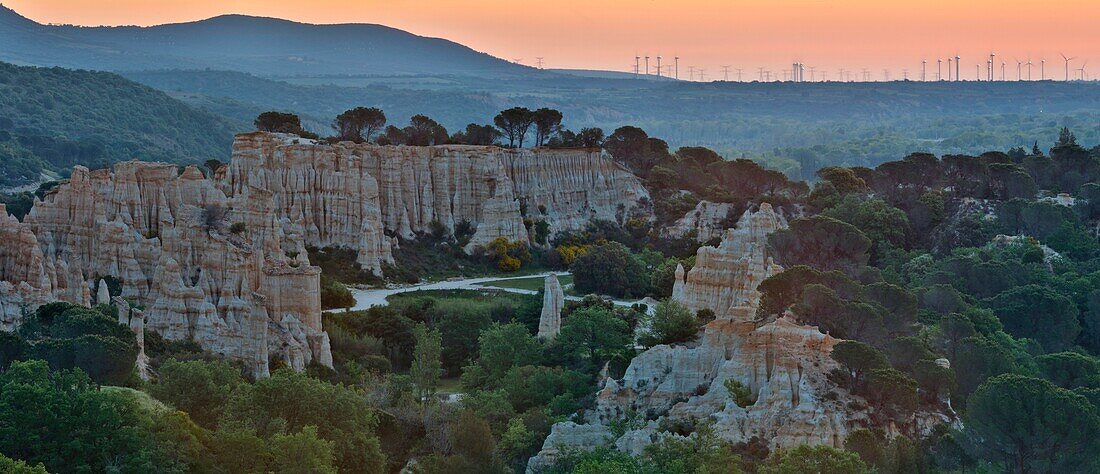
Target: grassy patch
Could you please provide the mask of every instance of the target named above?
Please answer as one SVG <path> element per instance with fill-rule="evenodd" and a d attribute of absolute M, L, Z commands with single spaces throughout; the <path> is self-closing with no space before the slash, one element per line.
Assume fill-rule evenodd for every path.
<path fill-rule="evenodd" d="M 495 281 L 484 283 L 482 286 L 490 287 L 520 289 L 524 290 L 539 291 L 544 288 L 545 278 L 540 276 L 523 278 Z M 563 288 L 573 284 L 573 279 L 572 275 L 559 275 L 558 278 L 560 283 Z"/>

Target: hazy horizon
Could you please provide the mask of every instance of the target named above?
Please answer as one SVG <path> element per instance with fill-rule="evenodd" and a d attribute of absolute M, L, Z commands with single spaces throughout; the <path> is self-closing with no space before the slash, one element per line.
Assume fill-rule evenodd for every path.
<path fill-rule="evenodd" d="M 835 80 L 841 67 L 858 73 L 867 67 L 873 80 L 882 80 L 888 67 L 892 79 L 901 79 L 906 68 L 910 79 L 920 79 L 921 59 L 928 60 L 928 79 L 935 79 L 937 58 L 945 59 L 959 53 L 963 79 L 973 79 L 979 62 L 983 67 L 990 51 L 998 53 L 997 62 L 1006 61 L 1006 79 L 1017 79 L 1016 61 L 1033 60 L 1032 78 L 1040 78 L 1040 59 L 1047 59 L 1046 78 L 1062 79 L 1065 74 L 1060 52 L 1076 58 L 1071 64 L 1073 71 L 1100 54 L 1100 30 L 1092 27 L 1100 17 L 1100 4 L 1079 0 L 1068 0 L 1058 8 L 1033 0 L 992 1 L 978 0 L 960 6 L 944 0 L 883 4 L 866 0 L 839 2 L 799 0 L 728 2 L 700 0 L 630 2 L 618 0 L 595 3 L 570 0 L 512 5 L 496 0 L 449 2 L 438 0 L 409 0 L 401 2 L 352 2 L 348 0 L 318 0 L 309 3 L 287 2 L 187 0 L 165 5 L 135 0 L 8 0 L 2 4 L 37 22 L 88 26 L 149 25 L 194 21 L 226 14 L 264 16 L 309 23 L 375 23 L 402 29 L 418 35 L 445 38 L 504 59 L 535 65 L 537 57 L 543 57 L 545 67 L 630 71 L 636 56 L 649 56 L 652 71 L 660 54 L 668 66 L 680 55 L 680 77 L 687 80 L 691 66 L 706 68 L 706 79 L 721 79 L 723 65 L 730 65 L 730 80 L 736 79 L 736 68 L 742 68 L 744 81 L 758 78 L 758 67 L 767 67 L 777 76 L 795 60 L 815 69 Z"/>

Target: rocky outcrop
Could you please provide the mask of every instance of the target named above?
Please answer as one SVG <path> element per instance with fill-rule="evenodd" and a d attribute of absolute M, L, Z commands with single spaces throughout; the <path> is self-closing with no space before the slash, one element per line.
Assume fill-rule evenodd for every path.
<path fill-rule="evenodd" d="M 693 310 L 710 309 L 716 313 L 716 319 L 707 325 L 697 341 L 686 345 L 658 345 L 638 355 L 631 362 L 622 379 L 608 379 L 597 396 L 597 408 L 587 413 L 584 426 L 567 423 L 555 425 L 552 437 L 547 439 L 540 454 L 529 461 L 528 472 L 535 472 L 552 461 L 563 448 L 592 449 L 593 433 L 603 434 L 605 442 L 622 451 L 640 454 L 646 445 L 670 434 L 662 430 L 669 426 L 691 427 L 707 421 L 721 437 L 732 442 L 748 441 L 756 437 L 777 448 L 803 444 L 824 444 L 841 447 L 849 430 L 868 424 L 869 416 L 864 410 L 848 403 L 852 396 L 828 381 L 827 374 L 838 365 L 829 355 L 837 340 L 812 327 L 802 326 L 786 316 L 762 325 L 753 319 L 760 298 L 756 288 L 763 279 L 781 270 L 766 252 L 767 234 L 786 227 L 785 221 L 766 203 L 757 210 L 745 212 L 734 229 L 727 230 L 720 246 L 700 248 L 694 268 L 686 274 L 681 266 L 677 271 L 673 298 Z M 748 388 L 752 402 L 739 406 L 726 384 Z M 635 427 L 613 440 L 608 426 L 630 419 Z"/>
<path fill-rule="evenodd" d="M 564 304 L 564 293 L 556 274 L 551 273 L 545 278 L 544 289 L 544 296 L 542 309 L 537 336 L 541 339 L 545 339 L 550 340 L 554 338 L 560 333 L 561 323 L 561 314 Z"/>
<path fill-rule="evenodd" d="M 47 259 L 39 245 L 32 227 L 9 215 L 4 204 L 0 204 L 0 330 L 12 330 L 20 323 L 24 315 L 38 306 L 51 301 L 64 301 L 88 306 L 90 298 L 90 288 L 86 285 L 77 265 L 70 265 L 64 261 L 57 262 Z"/>
<path fill-rule="evenodd" d="M 682 238 L 689 235 L 694 235 L 698 242 L 704 243 L 723 237 L 726 230 L 733 224 L 732 219 L 737 217 L 734 213 L 738 206 L 732 203 L 717 203 L 706 201 L 700 201 L 695 208 L 687 213 L 671 225 L 662 230 L 663 236 L 671 238 Z"/>
<path fill-rule="evenodd" d="M 393 243 L 385 235 L 412 239 L 438 225 L 451 232 L 464 222 L 474 230 L 467 251 L 501 237 L 514 241 L 530 240 L 524 219 L 548 221 L 552 233 L 580 229 L 592 219 L 620 220 L 639 213 L 647 215 L 648 194 L 636 176 L 598 152 L 583 150 L 509 150 L 497 147 L 454 145 L 428 147 L 386 146 L 348 143 L 324 144 L 284 134 L 255 133 L 239 135 L 234 143 L 233 162 L 218 175 L 221 188 L 231 195 L 253 185 L 272 191 L 277 215 L 301 223 L 305 241 L 318 246 L 340 246 L 359 250 L 359 264 L 374 270 L 389 259 Z"/>
<path fill-rule="evenodd" d="M 739 319 L 751 318 L 759 301 L 760 295 L 756 288 L 764 279 L 782 271 L 767 250 L 767 235 L 777 230 L 787 228 L 787 222 L 768 203 L 762 203 L 757 211 L 747 210 L 738 221 L 736 228 L 726 230 L 721 244 L 716 247 L 702 247 L 698 250 L 695 264 L 691 270 L 685 273 L 682 266 L 677 268 L 672 297 L 694 311 L 710 309 L 720 317 Z"/>
<path fill-rule="evenodd" d="M 58 299 L 86 305 L 91 303 L 90 288 L 97 288 L 96 304 L 111 300 L 102 278 L 110 276 L 121 282 L 121 297 L 145 307 L 140 323 L 169 339 L 192 339 L 208 350 L 242 362 L 254 376 L 267 375 L 270 359 L 281 359 L 299 371 L 312 361 L 332 365 L 327 340 L 320 323 L 319 268 L 309 266 L 299 227 L 273 212 L 272 192 L 252 186 L 241 188 L 239 193 L 226 195 L 192 166 L 180 172 L 174 164 L 123 162 L 110 169 L 92 171 L 75 166 L 71 179 L 36 202 L 22 224 L 5 215 L 0 231 L 20 236 L 19 243 L 0 242 L 0 255 L 19 255 L 12 260 L 26 263 L 5 270 L 1 276 L 9 285 L 19 278 L 34 278 L 33 291 L 0 288 L 0 301 L 28 293 L 34 298 L 23 310 Z"/>

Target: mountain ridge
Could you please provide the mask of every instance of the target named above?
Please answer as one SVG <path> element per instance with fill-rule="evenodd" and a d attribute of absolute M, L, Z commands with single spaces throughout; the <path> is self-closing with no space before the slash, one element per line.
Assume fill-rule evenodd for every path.
<path fill-rule="evenodd" d="M 44 25 L 24 17 L 10 8 L 0 5 L 0 41 L 13 46 L 0 51 L 0 60 L 18 64 L 118 71 L 158 69 L 226 69 L 268 76 L 303 74 L 428 74 L 451 73 L 475 76 L 522 76 L 536 73 L 535 69 L 509 62 L 447 39 L 423 36 L 385 25 L 365 23 L 313 24 L 284 19 L 236 14 L 221 15 L 202 20 L 151 26 L 106 26 Z"/>

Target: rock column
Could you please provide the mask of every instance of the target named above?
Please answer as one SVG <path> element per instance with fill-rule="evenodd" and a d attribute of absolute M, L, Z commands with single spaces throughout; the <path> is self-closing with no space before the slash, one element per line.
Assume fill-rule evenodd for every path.
<path fill-rule="evenodd" d="M 544 293 L 544 300 L 539 324 L 538 337 L 544 339 L 552 339 L 557 336 L 560 331 L 561 323 L 561 312 L 564 305 L 564 294 L 556 274 L 551 273 L 545 278 Z"/>

